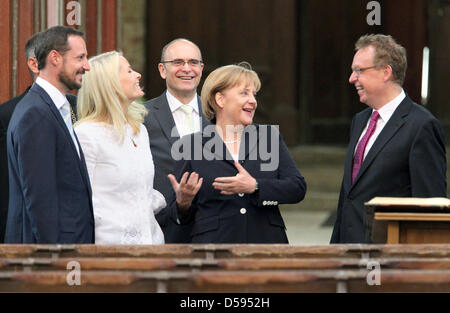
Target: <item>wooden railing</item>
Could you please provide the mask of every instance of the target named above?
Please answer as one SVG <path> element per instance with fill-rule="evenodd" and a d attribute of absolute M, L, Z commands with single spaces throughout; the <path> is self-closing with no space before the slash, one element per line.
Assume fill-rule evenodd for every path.
<path fill-rule="evenodd" d="M 450 245 L 342 245 L 320 246 L 260 245 L 185 245 L 129 246 L 63 245 L 0 245 L 0 292 L 269 292 L 273 293 L 287 292 L 450 292 Z M 70 283 L 78 273 L 79 285 Z"/>

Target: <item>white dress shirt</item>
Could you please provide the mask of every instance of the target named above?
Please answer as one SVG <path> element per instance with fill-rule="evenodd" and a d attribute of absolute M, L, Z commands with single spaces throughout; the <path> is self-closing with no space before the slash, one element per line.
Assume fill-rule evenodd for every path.
<path fill-rule="evenodd" d="M 406 96 L 404 90 L 402 89 L 399 95 L 379 109 L 378 112 L 380 116 L 378 119 L 377 124 L 375 130 L 373 134 L 369 140 L 366 146 L 364 154 L 364 159 L 373 145 L 376 139 L 391 117 L 396 109 Z M 356 144 L 354 152 L 355 153 L 359 142 L 365 134 L 370 122 L 370 117 L 364 129 L 361 134 L 357 144 Z M 372 113 L 376 110 L 372 110 Z"/>
<path fill-rule="evenodd" d="M 178 132 L 181 137 L 190 133 L 187 129 L 185 121 L 185 113 L 179 108 L 184 105 L 167 90 L 166 94 L 167 100 L 175 122 Z M 193 99 L 187 104 L 193 108 L 192 115 L 193 120 L 194 118 L 194 132 L 200 131 L 200 121 L 199 108 L 198 104 L 197 95 L 195 95 Z"/>
<path fill-rule="evenodd" d="M 164 235 L 154 215 L 167 205 L 163 195 L 153 188 L 154 172 L 154 165 L 150 148 L 148 134 L 145 126 L 141 124 L 139 134 L 134 136 L 131 126 L 126 125 L 126 134 L 122 143 L 118 135 L 113 130 L 111 126 L 104 123 L 92 122 L 83 122 L 76 126 L 78 137 L 83 150 L 92 188 L 95 225 L 95 244 L 164 244 Z"/>
<path fill-rule="evenodd" d="M 61 109 L 61 108 L 66 102 L 68 103 L 66 96 L 61 93 L 57 88 L 50 83 L 44 79 L 40 77 L 38 77 L 35 82 L 37 84 L 44 89 L 51 99 L 60 113 L 64 121 L 64 116 L 62 116 Z M 72 139 L 77 150 L 79 157 L 80 155 L 79 148 L 78 144 L 74 138 L 72 136 Z"/>

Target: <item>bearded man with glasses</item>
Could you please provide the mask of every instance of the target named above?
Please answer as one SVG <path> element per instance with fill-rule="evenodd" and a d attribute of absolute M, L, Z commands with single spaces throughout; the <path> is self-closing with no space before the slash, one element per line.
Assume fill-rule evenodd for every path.
<path fill-rule="evenodd" d="M 413 102 L 402 88 L 407 67 L 406 50 L 390 36 L 375 34 L 362 36 L 355 44 L 355 50 L 349 82 L 354 85 L 360 101 L 369 107 L 357 114 L 352 121 L 349 144 L 338 205 L 337 216 L 330 243 L 372 243 L 371 237 L 373 221 L 366 214 L 364 203 L 375 197 L 446 197 L 446 154 L 443 130 L 438 120 L 424 107 Z"/>
<path fill-rule="evenodd" d="M 148 131 L 152 155 L 155 166 L 154 188 L 162 193 L 167 202 L 172 195 L 173 190 L 167 175 L 174 172 L 175 161 L 171 154 L 171 146 L 182 136 L 199 131 L 209 123 L 204 117 L 201 111 L 201 101 L 197 93 L 197 88 L 200 82 L 204 65 L 199 47 L 193 42 L 183 38 L 173 40 L 163 47 L 158 68 L 161 78 L 165 80 L 167 89 L 158 97 L 147 101 L 145 105 L 149 113 L 146 117 L 144 124 Z M 182 225 L 170 218 L 165 209 L 155 216 L 163 231 L 166 243 L 186 243 L 190 242 L 192 227 L 193 223 Z"/>

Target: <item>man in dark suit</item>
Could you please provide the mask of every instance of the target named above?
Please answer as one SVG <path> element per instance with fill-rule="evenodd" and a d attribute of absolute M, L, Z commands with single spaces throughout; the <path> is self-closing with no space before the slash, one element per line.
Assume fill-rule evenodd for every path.
<path fill-rule="evenodd" d="M 444 135 L 440 124 L 436 118 L 423 107 L 413 102 L 405 93 L 402 88 L 407 65 L 406 50 L 391 37 L 377 34 L 363 36 L 356 42 L 351 74 L 349 82 L 354 85 L 362 103 L 370 107 L 356 115 L 352 122 L 349 146 L 345 163 L 345 167 L 338 206 L 337 216 L 330 243 L 372 243 L 370 236 L 372 221 L 367 220 L 364 203 L 377 196 L 394 197 L 446 197 L 446 156 Z"/>
<path fill-rule="evenodd" d="M 186 39 L 178 38 L 168 43 L 162 50 L 161 62 L 157 65 L 161 76 L 166 82 L 167 90 L 160 96 L 144 103 L 149 112 L 144 122 L 149 135 L 151 152 L 155 166 L 154 188 L 162 193 L 168 202 L 172 196 L 173 190 L 167 175 L 174 172 L 175 162 L 171 154 L 171 148 L 174 142 L 182 136 L 201 130 L 208 123 L 201 111 L 201 103 L 196 91 L 199 84 L 204 66 L 200 50 L 197 45 Z M 179 225 L 169 217 L 167 210 L 163 209 L 156 217 L 164 233 L 166 243 L 186 243 L 190 241 L 190 235 L 193 224 Z"/>
<path fill-rule="evenodd" d="M 8 171 L 7 150 L 6 137 L 8 125 L 15 108 L 22 98 L 27 94 L 31 87 L 30 85 L 21 95 L 17 96 L 2 104 L 0 104 L 0 185 L 4 187 L 0 189 L 0 243 L 4 243 L 4 239 L 6 224 L 8 207 L 9 191 L 9 178 Z M 37 61 L 35 54 L 35 48 L 39 40 L 41 33 L 36 33 L 27 40 L 25 47 L 25 53 L 28 69 L 34 83 L 39 73 Z M 73 114 L 73 120 L 76 120 L 76 97 L 70 94 L 66 94 L 67 98 L 71 106 Z"/>
<path fill-rule="evenodd" d="M 86 45 L 82 37 L 82 33 L 64 26 L 55 26 L 43 32 L 35 51 L 38 62 L 39 75 L 32 87 L 17 105 L 11 118 L 7 133 L 7 141 L 10 195 L 5 239 L 5 243 L 93 243 L 95 237 L 90 184 L 82 151 L 72 127 L 70 106 L 65 95 L 67 91 L 80 88 L 83 74 L 90 69 L 87 57 Z"/>

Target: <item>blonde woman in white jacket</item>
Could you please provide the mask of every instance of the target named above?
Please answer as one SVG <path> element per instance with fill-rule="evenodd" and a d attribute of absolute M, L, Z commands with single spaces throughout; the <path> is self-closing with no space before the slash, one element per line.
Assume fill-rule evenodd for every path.
<path fill-rule="evenodd" d="M 142 123 L 147 112 L 144 106 L 134 101 L 144 95 L 139 83 L 141 75 L 133 70 L 126 59 L 119 52 L 111 51 L 94 57 L 89 60 L 92 69 L 84 74 L 82 86 L 78 93 L 77 108 L 79 120 L 75 126 L 75 130 L 84 153 L 92 187 L 95 224 L 95 244 L 164 244 L 164 236 L 155 218 L 157 212 L 167 205 L 162 194 L 153 188 L 154 167 L 147 130 Z"/>

